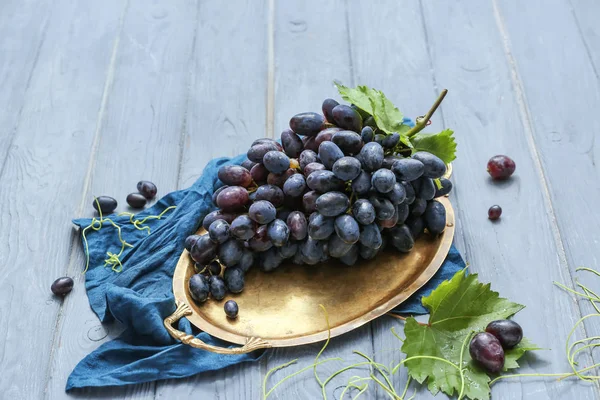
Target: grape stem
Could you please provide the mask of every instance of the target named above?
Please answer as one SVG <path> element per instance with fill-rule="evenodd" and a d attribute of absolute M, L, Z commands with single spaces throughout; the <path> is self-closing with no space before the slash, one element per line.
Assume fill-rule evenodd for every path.
<path fill-rule="evenodd" d="M 415 126 L 409 130 L 406 134 L 407 137 L 412 137 L 418 133 L 425 128 L 433 115 L 442 102 L 448 92 L 448 89 L 443 89 L 433 105 L 426 115 L 422 117 L 417 118 Z"/>
<path fill-rule="evenodd" d="M 386 315 L 399 319 L 406 322 L 407 318 L 390 312 L 389 311 Z M 430 326 L 429 324 L 425 323 L 423 323 L 416 321 L 417 323 L 418 324 L 422 326 Z"/>

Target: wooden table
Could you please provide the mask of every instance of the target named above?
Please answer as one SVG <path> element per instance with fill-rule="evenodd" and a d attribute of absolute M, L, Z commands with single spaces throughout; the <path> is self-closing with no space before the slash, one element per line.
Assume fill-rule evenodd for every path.
<path fill-rule="evenodd" d="M 600 130 L 599 70 L 600 66 L 600 2 L 595 0 L 347 1 L 143 1 L 3 0 L 0 5 L 0 397 L 8 399 L 77 398 L 128 399 L 259 399 L 264 373 L 273 366 L 298 357 L 300 367 L 311 363 L 320 345 L 273 351 L 259 362 L 187 379 L 64 394 L 65 380 L 77 362 L 96 347 L 120 334 L 118 325 L 102 326 L 89 308 L 81 274 L 85 260 L 71 218 L 92 215 L 92 196 L 108 194 L 122 201 L 141 178 L 154 180 L 161 194 L 191 185 L 211 158 L 241 154 L 256 137 L 276 137 L 294 113 L 319 110 L 324 97 L 337 97 L 332 79 L 351 85 L 363 84 L 382 89 L 409 116 L 423 115 L 443 87 L 451 90 L 429 131 L 455 128 L 460 154 L 454 165 L 454 203 L 458 217 L 456 243 L 473 271 L 505 296 L 528 306 L 517 318 L 529 338 L 547 350 L 525 359 L 521 372 L 569 372 L 563 349 L 567 334 L 576 321 L 593 310 L 589 301 L 580 301 L 553 286 L 555 280 L 573 288 L 578 277 L 600 292 L 600 278 L 574 271 L 577 266 L 599 267 L 600 214 L 596 135 Z M 385 364 L 402 359 L 390 327 L 402 328 L 400 321 L 385 317 L 331 342 L 327 355 L 343 357 L 347 362 L 322 365 L 323 376 L 355 359 L 351 350 L 363 350 Z M 600 392 L 595 384 L 524 377 L 499 383 L 493 389 L 493 399 L 597 399 Z M 283 384 L 272 397 L 279 399 L 308 399 L 321 398 L 311 371 Z M 490 155 L 505 153 L 517 160 L 517 174 L 507 183 L 492 184 L 484 168 Z M 56 276 L 75 276 L 75 290 L 62 301 L 52 296 L 49 289 Z M 500 204 L 505 211 L 499 224 L 488 222 L 486 212 L 491 204 Z M 600 328 L 597 318 L 576 334 L 598 335 Z M 580 361 L 583 367 L 600 357 L 586 353 Z M 372 389 L 368 398 L 384 398 L 385 393 Z M 401 374 L 393 383 L 401 389 L 407 376 Z M 420 390 L 417 398 L 432 398 L 426 390 Z M 298 368 L 275 374 L 275 380 Z"/>

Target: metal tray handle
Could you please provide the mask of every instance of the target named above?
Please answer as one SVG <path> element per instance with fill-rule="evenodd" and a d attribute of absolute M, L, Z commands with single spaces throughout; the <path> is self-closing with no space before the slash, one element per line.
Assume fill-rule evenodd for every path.
<path fill-rule="evenodd" d="M 172 337 L 190 346 L 215 353 L 235 355 L 236 354 L 245 354 L 260 349 L 273 347 L 270 344 L 262 339 L 252 337 L 247 339 L 246 343 L 241 347 L 227 348 L 210 345 L 202 341 L 194 336 L 173 328 L 173 324 L 183 317 L 192 314 L 192 311 L 187 304 L 183 303 L 178 304 L 175 312 L 164 320 L 164 325 Z"/>

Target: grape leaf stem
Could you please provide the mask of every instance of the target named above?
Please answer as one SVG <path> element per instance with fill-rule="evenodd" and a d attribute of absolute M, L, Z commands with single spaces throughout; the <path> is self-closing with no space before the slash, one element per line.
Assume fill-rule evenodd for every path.
<path fill-rule="evenodd" d="M 409 130 L 406 134 L 407 137 L 411 138 L 425 128 L 428 122 L 442 102 L 448 92 L 448 89 L 443 89 L 431 108 L 424 117 L 418 118 L 414 127 Z"/>

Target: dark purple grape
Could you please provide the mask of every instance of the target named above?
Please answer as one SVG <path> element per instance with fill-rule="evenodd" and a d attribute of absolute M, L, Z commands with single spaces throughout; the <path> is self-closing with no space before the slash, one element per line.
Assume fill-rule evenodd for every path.
<path fill-rule="evenodd" d="M 195 274 L 190 278 L 188 286 L 190 294 L 193 300 L 200 303 L 205 302 L 208 298 L 210 291 L 209 285 L 205 279 L 201 274 Z"/>
<path fill-rule="evenodd" d="M 219 245 L 218 251 L 219 261 L 226 267 L 231 267 L 237 264 L 241 258 L 243 254 L 244 248 L 243 244 L 235 239 L 231 239 Z"/>
<path fill-rule="evenodd" d="M 250 206 L 248 214 L 251 219 L 256 222 L 260 224 L 267 224 L 272 221 L 276 218 L 276 209 L 273 204 L 267 201 L 263 200 L 259 200 L 254 203 Z"/>
<path fill-rule="evenodd" d="M 361 138 L 364 144 L 368 143 L 372 141 L 374 137 L 374 132 L 372 127 L 370 126 L 364 126 L 361 132 Z"/>
<path fill-rule="evenodd" d="M 294 210 L 291 210 L 286 207 L 280 207 L 282 208 L 278 208 L 277 211 L 276 218 L 279 219 L 286 221 L 289 214 Z"/>
<path fill-rule="evenodd" d="M 269 223 L 267 230 L 267 234 L 272 243 L 277 247 L 281 247 L 287 242 L 290 235 L 290 230 L 285 222 L 279 219 L 275 219 L 275 220 Z"/>
<path fill-rule="evenodd" d="M 281 140 L 285 154 L 291 158 L 297 158 L 303 150 L 304 146 L 301 138 L 295 133 L 289 129 L 285 129 L 281 134 Z"/>
<path fill-rule="evenodd" d="M 350 202 L 346 194 L 342 193 L 343 192 L 331 191 L 323 194 L 317 198 L 316 203 L 316 207 L 318 212 L 323 215 L 327 217 L 333 217 L 339 215 L 343 213 L 349 208 Z"/>
<path fill-rule="evenodd" d="M 290 160 L 288 156 L 284 153 L 279 151 L 269 151 L 264 155 L 263 160 L 263 164 L 267 170 L 275 174 L 281 174 L 290 168 Z"/>
<path fill-rule="evenodd" d="M 319 159 L 315 151 L 309 150 L 304 150 L 300 155 L 298 159 L 301 169 L 304 170 L 307 165 L 314 162 L 319 162 Z"/>
<path fill-rule="evenodd" d="M 313 237 L 308 237 L 301 245 L 300 243 L 299 249 L 306 263 L 313 265 L 319 262 L 324 256 L 324 243 L 312 238 Z"/>
<path fill-rule="evenodd" d="M 414 202 L 411 204 L 410 209 L 410 215 L 415 216 L 420 216 L 424 214 L 427 206 L 427 201 L 423 199 L 419 198 L 416 198 Z"/>
<path fill-rule="evenodd" d="M 501 371 L 504 365 L 505 357 L 504 351 L 499 340 L 492 334 L 486 332 L 482 332 L 475 335 L 471 340 L 469 347 L 470 354 L 473 360 L 477 362 L 487 370 L 492 373 L 496 373 Z"/>
<path fill-rule="evenodd" d="M 298 247 L 298 243 L 293 241 L 289 241 L 279 248 L 279 253 L 282 258 L 288 258 L 292 257 L 296 254 Z"/>
<path fill-rule="evenodd" d="M 139 181 L 136 187 L 139 193 L 143 195 L 148 200 L 152 199 L 156 196 L 157 192 L 157 188 L 155 184 L 149 181 Z"/>
<path fill-rule="evenodd" d="M 304 149 L 313 151 L 317 152 L 318 148 L 318 145 L 316 141 L 316 136 L 303 136 L 302 141 Z"/>
<path fill-rule="evenodd" d="M 308 229 L 308 233 L 309 237 L 315 240 L 324 240 L 328 238 L 335 230 L 334 225 L 334 218 L 326 217 L 319 213 L 315 211 L 309 219 Z"/>
<path fill-rule="evenodd" d="M 259 163 L 253 166 L 250 172 L 252 179 L 258 184 L 260 184 L 266 182 L 269 172 L 265 167 L 264 165 Z"/>
<path fill-rule="evenodd" d="M 295 240 L 302 240 L 306 237 L 308 230 L 308 223 L 304 214 L 298 211 L 292 211 L 287 218 L 287 226 L 288 226 L 291 238 Z"/>
<path fill-rule="evenodd" d="M 213 222 L 210 226 L 208 232 L 209 236 L 213 242 L 218 243 L 223 243 L 227 241 L 231 237 L 230 226 L 226 221 L 220 219 Z"/>
<path fill-rule="evenodd" d="M 398 218 L 397 223 L 400 224 L 404 223 L 408 217 L 410 212 L 409 205 L 405 203 L 401 203 L 396 206 L 397 214 Z"/>
<path fill-rule="evenodd" d="M 218 196 L 219 193 L 228 187 L 229 187 L 228 185 L 224 185 L 215 190 L 212 196 L 212 201 L 216 206 L 216 200 Z"/>
<path fill-rule="evenodd" d="M 382 245 L 382 238 L 381 233 L 375 223 L 369 225 L 365 225 L 360 233 L 359 240 L 362 245 L 371 248 L 375 249 L 379 249 Z"/>
<path fill-rule="evenodd" d="M 319 147 L 318 151 L 318 155 L 322 163 L 327 169 L 331 170 L 334 164 L 337 160 L 343 158 L 344 154 L 340 148 L 334 143 L 330 141 L 324 141 Z"/>
<path fill-rule="evenodd" d="M 414 240 L 410 231 L 407 225 L 397 225 L 397 226 L 389 230 L 389 238 L 391 245 L 401 252 L 409 252 L 414 246 Z"/>
<path fill-rule="evenodd" d="M 241 164 L 242 167 L 247 169 L 249 171 L 251 170 L 253 166 L 258 164 L 250 160 L 246 159 Z"/>
<path fill-rule="evenodd" d="M 275 140 L 271 138 L 259 138 L 254 141 L 251 145 L 251 147 L 260 144 L 271 144 L 275 146 L 276 150 L 283 151 L 283 148 L 281 144 L 280 144 Z"/>
<path fill-rule="evenodd" d="M 368 126 L 372 128 L 373 128 L 373 130 L 377 129 L 376 121 L 375 120 L 373 116 L 368 116 L 370 117 L 364 118 L 363 125 L 364 126 Z"/>
<path fill-rule="evenodd" d="M 352 213 L 355 218 L 360 224 L 364 225 L 368 225 L 374 222 L 376 215 L 375 209 L 371 203 L 366 199 L 358 199 L 352 207 Z"/>
<path fill-rule="evenodd" d="M 251 146 L 253 147 L 248 150 L 247 155 L 248 159 L 254 162 L 259 163 L 263 163 L 263 158 L 267 152 L 272 151 L 280 151 L 281 146 L 274 142 L 262 142 Z"/>
<path fill-rule="evenodd" d="M 397 225 L 398 219 L 398 211 L 397 206 L 394 206 L 394 214 L 390 218 L 383 220 L 379 220 L 379 225 L 383 228 L 392 228 Z"/>
<path fill-rule="evenodd" d="M 386 157 L 385 155 L 384 160 L 381 168 L 392 169 L 393 164 L 398 160 L 403 159 L 403 157 L 399 155 L 393 154 L 387 156 Z"/>
<path fill-rule="evenodd" d="M 486 332 L 491 334 L 498 339 L 504 349 L 509 349 L 515 347 L 522 340 L 523 332 L 520 325 L 514 321 L 510 320 L 496 320 L 489 323 L 486 328 Z"/>
<path fill-rule="evenodd" d="M 220 276 L 211 276 L 209 279 L 209 283 L 210 293 L 212 297 L 216 300 L 221 300 L 225 297 L 227 290 L 226 286 L 223 280 Z"/>
<path fill-rule="evenodd" d="M 393 187 L 393 189 L 389 192 L 384 195 L 393 203 L 391 204 L 397 205 L 401 203 L 403 203 L 406 198 L 406 191 L 404 187 L 401 183 L 396 182 Z"/>
<path fill-rule="evenodd" d="M 217 197 L 217 206 L 223 211 L 228 212 L 240 210 L 244 208 L 244 207 L 249 201 L 248 191 L 244 188 L 239 186 L 231 186 L 221 191 Z"/>
<path fill-rule="evenodd" d="M 423 234 L 425 227 L 425 223 L 423 217 L 420 216 L 416 217 L 411 216 L 407 220 L 406 218 L 405 224 L 408 226 L 412 236 L 414 240 L 416 240 Z"/>
<path fill-rule="evenodd" d="M 275 269 L 280 266 L 284 259 L 280 252 L 278 248 L 271 248 L 261 254 L 260 261 L 259 265 L 260 265 L 261 270 L 265 272 L 269 272 Z"/>
<path fill-rule="evenodd" d="M 416 159 L 409 158 L 406 158 L 395 161 L 392 166 L 391 169 L 396 175 L 399 180 L 410 182 L 415 180 L 422 176 L 424 172 L 425 168 L 424 164 L 420 161 Z"/>
<path fill-rule="evenodd" d="M 57 279 L 53 282 L 51 286 L 51 290 L 55 295 L 60 296 L 64 296 L 71 292 L 74 285 L 73 279 L 69 277 L 62 277 Z"/>
<path fill-rule="evenodd" d="M 211 275 L 220 275 L 222 270 L 222 267 L 220 263 L 216 261 L 212 261 L 214 262 L 209 263 L 208 267 L 208 271 L 210 274 Z"/>
<path fill-rule="evenodd" d="M 343 130 L 335 133 L 331 140 L 334 143 L 342 150 L 344 154 L 358 154 L 361 149 L 363 144 L 361 138 L 359 134 L 353 131 L 349 130 Z"/>
<path fill-rule="evenodd" d="M 380 144 L 381 145 L 383 145 L 383 141 L 386 137 L 386 135 L 384 134 L 376 134 L 374 137 L 373 141 Z"/>
<path fill-rule="evenodd" d="M 185 244 L 185 248 L 188 252 L 191 251 L 192 246 L 193 246 L 200 236 L 198 235 L 191 235 L 187 237 L 186 236 Z"/>
<path fill-rule="evenodd" d="M 332 257 L 337 258 L 341 257 L 349 251 L 353 245 L 352 243 L 347 243 L 340 238 L 337 234 L 332 234 L 329 238 L 327 246 L 327 250 L 328 254 Z"/>
<path fill-rule="evenodd" d="M 445 208 L 442 204 L 434 200 L 428 203 L 424 215 L 424 219 L 425 225 L 430 233 L 434 235 L 438 235 L 444 231 L 446 224 L 446 212 Z"/>
<path fill-rule="evenodd" d="M 383 147 L 379 144 L 375 142 L 371 142 L 364 145 L 360 151 L 359 155 L 361 163 L 364 170 L 369 172 L 376 171 L 381 168 L 384 160 L 384 152 Z"/>
<path fill-rule="evenodd" d="M 314 191 L 309 191 L 304 194 L 302 200 L 302 205 L 305 213 L 310 214 L 316 211 L 316 202 L 317 198 L 321 195 L 318 192 L 313 190 Z"/>
<path fill-rule="evenodd" d="M 361 162 L 354 157 L 344 156 L 336 161 L 333 165 L 332 170 L 336 177 L 344 181 L 349 181 L 353 180 L 358 177 L 361 172 Z"/>
<path fill-rule="evenodd" d="M 322 193 L 333 191 L 339 191 L 344 189 L 344 182 L 335 176 L 333 172 L 326 170 L 312 172 L 307 179 L 307 184 L 310 189 L 318 191 Z"/>
<path fill-rule="evenodd" d="M 147 199 L 140 193 L 130 193 L 126 198 L 127 203 L 133 208 L 137 209 L 141 209 L 142 208 L 146 205 L 147 201 Z"/>
<path fill-rule="evenodd" d="M 302 135 L 310 136 L 314 136 L 323 129 L 325 121 L 325 116 L 312 112 L 304 112 L 296 115 L 292 117 L 289 124 L 291 129 L 296 133 Z"/>
<path fill-rule="evenodd" d="M 369 260 L 374 258 L 379 252 L 381 248 L 377 249 L 373 249 L 365 246 L 361 244 L 359 244 L 359 253 L 360 257 L 366 260 Z"/>
<path fill-rule="evenodd" d="M 269 173 L 269 174 L 267 178 L 267 183 L 282 188 L 286 180 L 292 175 L 298 172 L 291 168 L 280 174 Z"/>
<path fill-rule="evenodd" d="M 236 217 L 236 215 L 231 213 L 224 213 L 220 210 L 216 210 L 206 215 L 204 219 L 202 224 L 204 229 L 207 231 L 212 223 L 217 220 L 221 219 L 227 221 L 225 222 L 231 223 Z"/>
<path fill-rule="evenodd" d="M 116 200 L 109 196 L 99 196 L 94 199 L 92 204 L 94 209 L 99 212 L 101 211 L 104 215 L 112 213 L 116 209 L 118 204 Z"/>
<path fill-rule="evenodd" d="M 362 118 L 358 111 L 349 106 L 345 105 L 336 105 L 332 110 L 332 114 L 336 125 L 344 129 L 359 132 L 362 130 Z"/>
<path fill-rule="evenodd" d="M 268 237 L 267 232 L 267 225 L 260 225 L 256 230 L 254 237 L 249 240 L 249 244 L 251 249 L 257 252 L 262 252 L 267 250 L 274 245 Z"/>
<path fill-rule="evenodd" d="M 346 265 L 351 266 L 352 266 L 357 262 L 358 258 L 358 250 L 359 246 L 355 243 L 350 249 L 349 251 L 345 253 L 342 257 L 339 258 L 340 261 Z"/>
<path fill-rule="evenodd" d="M 433 180 L 430 178 L 421 177 L 420 180 L 420 186 L 418 191 L 417 196 L 426 200 L 431 200 L 434 198 L 436 190 L 436 186 Z"/>
<path fill-rule="evenodd" d="M 488 218 L 491 220 L 498 220 L 500 217 L 502 213 L 502 208 L 498 205 L 492 205 L 488 210 Z"/>
<path fill-rule="evenodd" d="M 318 147 L 325 141 L 331 141 L 332 136 L 337 132 L 341 130 L 342 129 L 335 127 L 331 127 L 333 128 L 328 128 L 323 130 L 315 137 L 315 141 L 314 142 L 317 148 L 315 151 L 318 151 Z"/>
<path fill-rule="evenodd" d="M 239 261 L 236 265 L 236 268 L 238 268 L 245 272 L 249 270 L 253 265 L 255 260 L 254 253 L 250 250 L 248 249 L 244 249 L 242 256 Z"/>
<path fill-rule="evenodd" d="M 359 240 L 360 234 L 360 230 L 358 222 L 349 214 L 344 214 L 337 217 L 334 222 L 334 228 L 336 233 L 344 242 L 353 244 Z"/>
<path fill-rule="evenodd" d="M 281 188 L 277 186 L 269 184 L 260 186 L 256 191 L 255 201 L 261 200 L 265 200 L 273 204 L 274 207 L 279 207 L 283 205 L 284 201 L 284 193 Z"/>
<path fill-rule="evenodd" d="M 230 318 L 234 319 L 237 317 L 239 310 L 238 304 L 233 300 L 229 300 L 225 302 L 224 307 L 224 311 L 227 317 Z"/>
<path fill-rule="evenodd" d="M 424 169 L 423 176 L 430 178 L 441 178 L 446 172 L 446 164 L 438 157 L 430 153 L 422 151 L 420 151 L 413 154 L 411 158 L 421 161 L 424 165 Z"/>
<path fill-rule="evenodd" d="M 231 293 L 239 293 L 243 291 L 244 285 L 244 273 L 241 269 L 237 268 L 227 268 L 223 274 L 223 278 L 227 287 Z"/>
<path fill-rule="evenodd" d="M 303 171 L 305 177 L 308 177 L 312 172 L 320 170 L 324 170 L 326 169 L 324 165 L 320 163 L 316 162 L 312 162 L 314 163 L 310 163 L 304 167 Z"/>
<path fill-rule="evenodd" d="M 330 123 L 334 123 L 333 109 L 340 104 L 336 100 L 329 98 L 327 99 L 325 99 L 322 105 L 322 111 L 325 117 Z"/>
<path fill-rule="evenodd" d="M 510 157 L 503 155 L 496 155 L 489 160 L 487 166 L 487 170 L 490 175 L 493 179 L 499 180 L 508 179 L 514 172 L 516 168 L 516 164 Z"/>
<path fill-rule="evenodd" d="M 208 234 L 206 234 L 199 237 L 194 244 L 191 249 L 190 255 L 193 260 L 203 265 L 206 265 L 212 261 L 216 257 L 218 245 L 211 240 Z"/>
<path fill-rule="evenodd" d="M 416 195 L 413 187 L 410 182 L 404 182 L 403 180 L 402 184 L 404 187 L 406 194 L 406 198 L 404 202 L 409 205 L 413 203 L 416 199 Z"/>
<path fill-rule="evenodd" d="M 353 180 L 351 186 L 353 192 L 359 195 L 363 195 L 368 193 L 371 188 L 371 178 L 372 180 L 371 174 L 363 170 L 356 179 Z"/>
<path fill-rule="evenodd" d="M 247 169 L 237 165 L 225 165 L 220 167 L 218 171 L 218 178 L 225 184 L 231 186 L 237 186 L 248 187 L 252 182 L 252 177 L 250 173 Z"/>
<path fill-rule="evenodd" d="M 451 181 L 445 178 L 440 178 L 440 182 L 441 188 L 438 188 L 436 184 L 436 191 L 434 197 L 435 198 L 436 198 L 447 195 L 451 192 L 453 186 Z"/>
<path fill-rule="evenodd" d="M 283 186 L 283 192 L 286 196 L 295 197 L 300 197 L 305 191 L 307 187 L 305 177 L 301 174 L 294 174 L 288 178 L 285 182 Z"/>
<path fill-rule="evenodd" d="M 387 149 L 391 149 L 395 147 L 398 143 L 400 138 L 400 136 L 398 133 L 394 132 L 394 133 L 387 135 L 386 136 L 382 141 L 382 146 Z"/>
<path fill-rule="evenodd" d="M 387 193 L 393 190 L 396 179 L 394 173 L 389 170 L 385 169 L 379 169 L 372 174 L 371 183 L 374 188 L 380 193 Z"/>

